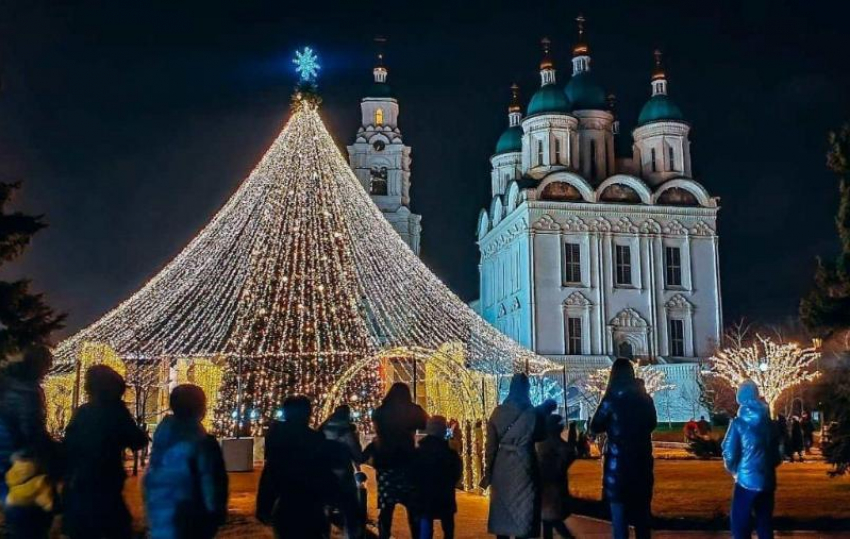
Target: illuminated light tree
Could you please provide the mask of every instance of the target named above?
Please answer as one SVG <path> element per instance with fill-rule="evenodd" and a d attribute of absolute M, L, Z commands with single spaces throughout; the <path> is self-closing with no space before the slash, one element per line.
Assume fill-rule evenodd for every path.
<path fill-rule="evenodd" d="M 157 359 L 221 359 L 224 372 L 215 419 L 219 431 L 259 430 L 259 425 L 276 415 L 285 396 L 299 392 L 312 397 L 319 411 L 333 398 L 351 403 L 358 414 L 367 419 L 383 390 L 378 360 L 386 349 L 436 352 L 449 343 L 463 350 L 463 367 L 491 374 L 507 374 L 521 369 L 542 370 L 549 362 L 516 344 L 485 322 L 428 270 L 383 217 L 349 167 L 320 118 L 313 74 L 313 69 L 301 68 L 302 80 L 292 100 L 292 114 L 265 155 L 235 193 L 184 250 L 137 292 L 95 323 L 60 344 L 55 353 L 60 362 L 72 367 L 83 342 L 105 343 L 121 357 L 158 364 Z M 352 380 L 343 390 L 336 383 L 341 377 Z M 368 366 L 352 375 L 351 368 L 364 363 Z"/>
<path fill-rule="evenodd" d="M 757 334 L 755 340 L 750 344 L 723 349 L 710 359 L 711 369 L 714 374 L 736 388 L 745 380 L 752 380 L 759 388 L 761 394 L 769 405 L 771 416 L 775 416 L 775 405 L 784 391 L 792 387 L 816 378 L 820 373 L 811 366 L 821 354 L 812 348 L 801 348 L 797 343 L 778 343 Z"/>
<path fill-rule="evenodd" d="M 606 368 L 597 370 L 589 374 L 582 387 L 583 393 L 590 410 L 594 410 L 600 403 L 607 388 L 610 376 L 610 368 Z M 654 368 L 650 365 L 636 366 L 635 377 L 643 380 L 648 394 L 652 396 L 662 391 L 675 389 L 675 384 L 667 383 L 667 377 L 665 372 Z"/>

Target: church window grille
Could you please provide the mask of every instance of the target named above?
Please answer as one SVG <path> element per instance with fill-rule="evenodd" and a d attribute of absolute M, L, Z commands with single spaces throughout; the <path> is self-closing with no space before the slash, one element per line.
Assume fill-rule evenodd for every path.
<path fill-rule="evenodd" d="M 583 353 L 582 348 L 582 319 L 578 317 L 569 317 L 567 320 L 567 349 L 566 351 L 568 355 L 579 355 Z"/>
<path fill-rule="evenodd" d="M 384 121 L 384 114 L 383 109 L 379 108 L 375 110 L 375 124 L 378 125 L 383 125 Z"/>
<path fill-rule="evenodd" d="M 581 276 L 581 253 L 580 244 L 576 243 L 565 243 L 565 283 L 580 283 L 582 279 Z"/>
<path fill-rule="evenodd" d="M 615 245 L 615 262 L 616 268 L 615 277 L 617 285 L 632 285 L 632 276 L 631 253 L 630 245 Z"/>
<path fill-rule="evenodd" d="M 656 152 L 655 148 L 651 148 L 650 153 L 650 157 L 651 171 L 653 172 L 657 172 L 656 156 Z"/>
<path fill-rule="evenodd" d="M 685 341 L 684 320 L 678 319 L 670 319 L 668 323 L 669 343 L 669 351 L 671 356 L 677 357 L 681 357 L 685 355 Z"/>
<path fill-rule="evenodd" d="M 665 282 L 668 287 L 682 287 L 682 268 L 681 249 L 678 247 L 669 247 L 665 247 Z"/>

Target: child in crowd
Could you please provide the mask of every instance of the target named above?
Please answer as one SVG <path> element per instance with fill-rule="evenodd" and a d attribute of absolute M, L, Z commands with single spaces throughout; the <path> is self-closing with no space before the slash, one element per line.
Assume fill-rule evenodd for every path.
<path fill-rule="evenodd" d="M 448 427 L 446 417 L 434 416 L 428 419 L 426 427 L 426 435 L 419 443 L 414 456 L 415 510 L 419 518 L 420 530 L 419 539 L 432 539 L 434 534 L 434 520 L 440 519 L 443 535 L 447 539 L 454 539 L 454 516 L 457 510 L 455 495 L 455 488 L 462 475 L 462 465 L 460 457 L 449 445 L 447 438 Z"/>

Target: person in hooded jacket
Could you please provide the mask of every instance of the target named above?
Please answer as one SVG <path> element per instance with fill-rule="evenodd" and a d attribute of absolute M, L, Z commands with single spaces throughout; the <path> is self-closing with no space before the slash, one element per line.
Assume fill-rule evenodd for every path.
<path fill-rule="evenodd" d="M 545 439 L 545 410 L 553 411 L 548 402 L 546 408 L 535 409 L 530 400 L 530 384 L 527 375 L 519 373 L 512 376 L 507 398 L 492 413 L 487 424 L 485 471 L 480 487 L 490 489 L 490 502 L 488 520 L 488 532 L 501 538 L 512 537 L 522 538 L 539 537 L 540 529 L 540 483 L 534 443 Z"/>
<path fill-rule="evenodd" d="M 607 434 L 607 440 L 604 450 L 603 497 L 610 504 L 613 538 L 618 539 L 627 539 L 629 535 L 629 523 L 634 524 L 637 539 L 650 538 L 651 506 L 654 479 L 651 435 L 657 424 L 656 410 L 652 399 L 642 388 L 635 376 L 632 362 L 626 358 L 618 358 L 612 366 L 607 389 L 590 423 L 590 429 L 595 434 Z"/>
<path fill-rule="evenodd" d="M 373 463 L 377 473 L 378 485 L 379 533 L 381 539 L 390 538 L 395 505 L 401 504 L 407 509 L 410 532 L 414 539 L 418 539 L 418 521 L 413 511 L 412 499 L 414 487 L 410 469 L 415 447 L 415 431 L 425 428 L 428 416 L 422 408 L 413 402 L 409 387 L 403 383 L 394 383 L 380 405 L 373 413 L 372 417 L 375 433 L 373 444 Z"/>
<path fill-rule="evenodd" d="M 321 539 L 327 536 L 329 525 L 323 508 L 336 500 L 335 494 L 339 484 L 333 472 L 333 458 L 329 456 L 329 444 L 322 433 L 310 427 L 312 404 L 308 397 L 299 395 L 286 398 L 283 404 L 283 421 L 273 421 L 266 435 L 265 464 L 260 480 L 256 503 L 256 515 L 261 522 L 271 524 L 278 539 Z"/>
<path fill-rule="evenodd" d="M 124 458 L 125 449 L 139 450 L 148 443 L 147 435 L 136 423 L 122 400 L 126 387 L 123 377 L 108 365 L 94 365 L 86 371 L 84 386 L 90 400 L 75 411 L 65 431 L 64 445 L 66 458 L 63 497 L 64 504 L 62 522 L 64 533 L 72 539 L 112 539 L 132 537 L 132 518 L 122 496 L 125 479 Z"/>
<path fill-rule="evenodd" d="M 52 355 L 46 347 L 36 345 L 13 357 L 4 359 L 0 369 L 0 506 L 2 506 L 5 537 L 27 539 L 38 539 L 47 537 L 53 518 L 52 500 L 54 491 L 53 486 L 61 475 L 61 454 L 59 445 L 47 432 L 45 398 L 40 384 L 52 365 Z M 9 491 L 20 485 L 9 484 L 7 474 L 22 457 L 38 467 L 36 480 L 43 482 L 42 503 L 19 503 Z"/>
<path fill-rule="evenodd" d="M 169 402 L 172 414 L 165 417 L 155 431 L 149 465 L 143 481 L 145 506 L 151 539 L 208 539 L 214 537 L 227 516 L 228 480 L 221 450 L 215 438 L 206 432 L 201 422 L 206 412 L 206 398 L 202 388 L 191 384 L 180 384 L 171 391 Z"/>
<path fill-rule="evenodd" d="M 415 487 L 415 511 L 420 521 L 420 539 L 432 539 L 434 535 L 434 520 L 440 520 L 444 539 L 454 539 L 454 516 L 457 511 L 455 492 L 456 486 L 462 475 L 462 464 L 460 456 L 450 445 L 446 438 L 448 427 L 447 418 L 440 416 L 433 416 L 428 419 L 425 431 L 426 436 L 421 439 L 414 455 L 413 475 Z"/>
<path fill-rule="evenodd" d="M 356 426 L 351 420 L 351 408 L 347 405 L 339 405 L 334 411 L 330 417 L 321 425 L 320 430 L 324 435 L 327 441 L 326 450 L 331 468 L 337 480 L 336 494 L 331 500 L 331 504 L 342 516 L 346 539 L 359 539 L 365 532 L 365 514 L 361 514 L 358 498 L 358 485 L 355 479 L 355 472 L 363 461 L 363 453 Z"/>
<path fill-rule="evenodd" d="M 730 518 L 732 535 L 736 539 L 750 538 L 752 534 L 751 517 L 755 515 L 758 539 L 769 539 L 773 537 L 772 518 L 776 485 L 776 467 L 783 461 L 777 429 L 770 419 L 768 406 L 759 398 L 759 390 L 754 382 L 747 380 L 740 385 L 737 393 L 738 413 L 729 426 L 722 444 L 724 465 L 735 480 Z"/>
<path fill-rule="evenodd" d="M 563 440 L 562 435 L 564 429 L 563 418 L 556 414 L 546 417 L 546 438 L 536 444 L 536 449 L 541 481 L 541 516 L 544 539 L 553 539 L 553 531 L 565 538 L 573 537 L 571 533 L 564 522 L 571 513 L 568 480 L 568 470 L 576 458 L 576 448 L 577 436 L 574 421 L 570 425 L 570 435 L 573 439 L 572 443 Z"/>
<path fill-rule="evenodd" d="M 803 452 L 805 448 L 803 433 L 800 420 L 797 416 L 792 416 L 790 428 L 791 459 L 793 463 L 794 454 L 798 455 L 799 462 L 803 462 Z"/>

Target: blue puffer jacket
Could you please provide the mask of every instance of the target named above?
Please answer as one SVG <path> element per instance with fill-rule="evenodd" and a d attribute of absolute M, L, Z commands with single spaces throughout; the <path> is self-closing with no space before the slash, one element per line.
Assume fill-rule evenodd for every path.
<path fill-rule="evenodd" d="M 768 491 L 776 488 L 776 474 L 775 469 L 781 462 L 781 451 L 777 430 L 770 419 L 768 406 L 760 401 L 757 387 L 752 381 L 745 381 L 738 390 L 737 398 L 739 405 L 738 415 L 730 424 L 723 442 L 723 456 L 726 469 L 734 476 L 737 484 L 749 490 L 760 491 Z"/>
<path fill-rule="evenodd" d="M 152 539 L 204 539 L 214 537 L 217 529 L 224 521 L 227 509 L 228 481 L 220 448 L 216 440 L 205 432 L 199 422 L 167 416 L 160 424 L 154 435 L 149 467 L 144 479 L 144 489 L 146 513 Z"/>

